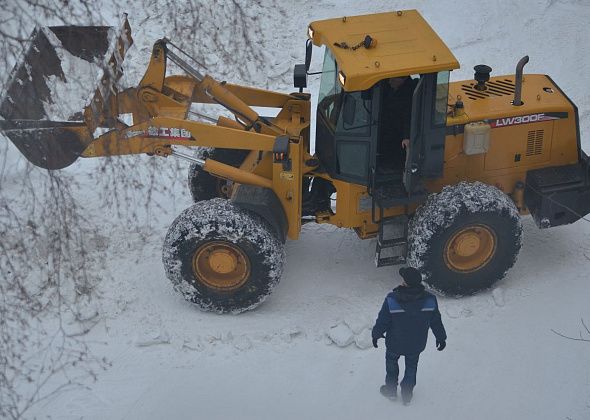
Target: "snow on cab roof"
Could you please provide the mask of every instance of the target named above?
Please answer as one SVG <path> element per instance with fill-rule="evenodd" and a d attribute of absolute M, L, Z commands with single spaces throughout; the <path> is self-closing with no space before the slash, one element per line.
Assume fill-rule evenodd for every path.
<path fill-rule="evenodd" d="M 330 49 L 346 78 L 345 91 L 367 90 L 377 82 L 386 78 L 423 73 L 432 73 L 460 68 L 458 61 L 446 45 L 416 9 L 368 15 L 345 17 L 316 21 L 310 24 L 313 43 L 318 46 L 323 45 Z M 363 46 L 356 49 L 352 49 L 363 41 L 367 35 L 376 41 L 376 46 L 367 49 Z M 345 43 L 350 48 L 342 48 L 335 45 Z"/>

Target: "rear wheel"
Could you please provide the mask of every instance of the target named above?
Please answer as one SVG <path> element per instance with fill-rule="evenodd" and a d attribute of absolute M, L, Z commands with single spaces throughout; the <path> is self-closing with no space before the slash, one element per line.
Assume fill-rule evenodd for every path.
<path fill-rule="evenodd" d="M 163 252 L 163 262 L 167 276 L 175 288 L 188 300 L 198 305 L 201 309 L 214 311 L 220 313 L 237 313 L 254 308 L 264 301 L 281 277 L 285 257 L 284 246 L 265 221 L 257 215 L 236 207 L 228 200 L 218 198 L 210 200 L 198 202 L 181 213 L 172 224 L 166 236 Z"/>
<path fill-rule="evenodd" d="M 515 262 L 521 246 L 522 227 L 517 208 L 507 195 L 495 187 L 478 182 L 472 183 L 463 182 L 457 185 L 446 187 L 441 193 L 430 196 L 426 203 L 418 209 L 409 226 L 409 240 L 408 263 L 422 272 L 428 284 L 439 291 L 454 295 L 468 295 L 489 287 L 502 278 Z"/>
<path fill-rule="evenodd" d="M 205 200 L 218 197 L 225 198 L 229 197 L 231 186 L 231 182 L 214 176 L 204 170 L 198 165 L 194 163 L 190 165 L 188 175 L 188 185 L 194 202 Z M 248 150 L 228 149 L 213 149 L 212 151 L 208 151 L 203 154 L 203 158 L 209 158 L 238 168 L 243 162 L 249 152 Z"/>

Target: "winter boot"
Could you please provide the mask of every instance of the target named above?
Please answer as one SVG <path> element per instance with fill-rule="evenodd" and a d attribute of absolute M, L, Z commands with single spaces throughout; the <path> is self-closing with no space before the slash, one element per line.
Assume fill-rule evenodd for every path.
<path fill-rule="evenodd" d="M 380 393 L 387 398 L 391 400 L 397 400 L 397 386 L 387 385 L 382 385 L 380 388 Z"/>
<path fill-rule="evenodd" d="M 410 389 L 402 388 L 401 391 L 402 401 L 405 406 L 409 405 L 411 401 L 413 396 L 413 392 L 412 389 Z"/>

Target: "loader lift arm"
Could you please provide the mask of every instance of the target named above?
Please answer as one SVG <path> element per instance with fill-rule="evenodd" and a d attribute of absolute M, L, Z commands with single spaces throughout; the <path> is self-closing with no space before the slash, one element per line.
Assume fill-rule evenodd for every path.
<path fill-rule="evenodd" d="M 123 71 L 123 59 L 132 42 L 130 27 L 126 17 L 117 35 L 109 27 L 61 27 L 43 28 L 34 33 L 32 45 L 25 54 L 25 62 L 17 67 L 10 83 L 13 89 L 0 104 L 0 128 L 30 162 L 48 170 L 65 168 L 81 157 L 98 157 L 143 154 L 165 157 L 172 155 L 192 161 L 214 176 L 232 181 L 236 192 L 242 184 L 271 191 L 281 204 L 288 220 L 288 236 L 293 239 L 298 238 L 301 221 L 301 175 L 314 169 L 313 165 L 304 166 L 303 162 L 309 160 L 310 95 L 298 93 L 288 94 L 220 82 L 194 68 L 190 57 L 166 38 L 156 41 L 145 73 L 138 86 L 122 89 L 118 83 Z M 33 98 L 36 108 L 24 102 L 27 95 L 56 74 L 68 91 L 81 75 L 66 73 L 75 70 L 57 60 L 59 48 L 65 54 L 84 59 L 102 75 L 97 81 L 98 87 L 88 86 L 90 100 L 83 109 L 73 109 L 66 115 L 54 119 L 46 104 L 60 104 L 63 98 L 55 98 L 47 85 Z M 240 168 L 211 159 L 199 160 L 175 150 L 175 146 L 246 150 L 250 152 Z M 96 33 L 102 34 L 101 49 L 81 57 L 76 49 L 68 50 L 68 36 L 74 40 L 84 34 L 92 39 Z M 200 104 L 219 104 L 230 112 L 233 118 L 223 115 L 217 117 L 203 116 L 205 121 L 190 120 L 191 105 Z M 254 106 L 278 108 L 279 112 L 274 118 L 263 118 L 254 110 Z M 166 75 L 168 59 L 182 69 L 185 75 Z M 43 52 L 52 59 L 55 67 L 48 70 L 48 62 L 38 51 Z M 40 74 L 39 78 L 27 78 L 27 74 Z M 132 120 L 122 118 L 122 114 L 132 114 Z M 42 111 L 35 114 L 29 111 L 34 108 Z"/>
<path fill-rule="evenodd" d="M 24 62 L 15 68 L 0 105 L 0 128 L 33 164 L 48 169 L 59 169 L 69 166 L 79 157 L 119 155 L 134 153 L 152 153 L 163 144 L 163 140 L 153 136 L 139 137 L 128 133 L 165 123 L 170 127 L 199 132 L 190 142 L 175 143 L 190 146 L 222 146 L 209 140 L 223 136 L 223 147 L 257 150 L 271 150 L 271 146 L 260 147 L 260 143 L 268 144 L 268 139 L 245 135 L 244 140 L 249 146 L 243 146 L 235 138 L 237 133 L 226 130 L 215 132 L 211 128 L 231 128 L 244 134 L 250 131 L 270 136 L 284 135 L 286 131 L 258 115 L 250 106 L 284 107 L 293 97 L 289 95 L 218 82 L 209 76 L 203 75 L 180 57 L 181 50 L 166 39 L 155 41 L 148 67 L 139 85 L 120 91 L 118 82 L 123 72 L 122 64 L 126 53 L 133 42 L 130 26 L 125 16 L 112 45 L 107 46 L 107 34 L 113 29 L 106 27 L 76 27 L 72 26 L 41 28 L 34 31 Z M 100 66 L 104 70 L 92 97 L 85 109 L 72 111 L 72 115 L 55 120 L 44 108 L 49 102 L 59 105 L 62 98 L 54 98 L 46 81 L 55 75 L 67 83 L 77 79 L 79 75 L 70 75 L 57 57 L 57 50 Z M 200 124 L 187 119 L 192 103 L 216 103 L 222 105 L 235 115 L 235 120 L 222 116 L 217 118 L 214 125 Z M 166 76 L 167 59 L 182 67 L 188 76 Z M 133 114 L 134 127 L 129 127 L 119 120 L 119 114 Z M 83 52 L 70 48 L 74 40 L 85 45 Z M 177 121 L 160 121 L 153 118 L 172 118 Z M 111 130 L 97 137 L 98 133 Z"/>
<path fill-rule="evenodd" d="M 163 39 L 155 43 L 147 70 L 138 87 L 129 89 L 120 94 L 117 108 L 119 113 L 132 113 L 135 121 L 142 121 L 130 127 L 117 128 L 102 135 L 92 142 L 82 154 L 83 157 L 94 157 L 145 153 L 158 156 L 181 155 L 173 150 L 172 146 L 193 147 L 197 146 L 218 147 L 265 152 L 273 152 L 278 138 L 284 138 L 287 133 L 286 129 L 274 124 L 257 114 L 249 105 L 253 104 L 284 108 L 288 102 L 296 100 L 293 96 L 235 85 L 220 83 L 209 76 L 204 76 L 168 48 L 169 40 Z M 273 184 L 270 179 L 208 159 L 202 165 L 205 170 L 217 176 L 240 183 L 270 188 Z M 235 121 L 220 115 L 215 125 L 187 119 L 192 103 L 215 103 L 223 106 L 235 115 Z M 168 58 L 185 70 L 188 76 L 171 76 L 166 79 L 166 63 Z M 242 94 L 247 100 L 241 99 Z"/>
<path fill-rule="evenodd" d="M 227 88 L 224 82 L 218 82 L 210 76 L 202 74 L 173 51 L 170 46 L 175 45 L 165 38 L 154 42 L 151 59 L 145 74 L 138 87 L 138 98 L 151 116 L 163 115 L 162 105 L 174 107 L 173 102 L 178 102 L 178 108 L 197 102 L 215 103 L 221 105 L 234 114 L 236 121 L 246 130 L 252 129 L 263 134 L 278 135 L 285 134 L 284 130 L 274 125 L 266 119 L 261 117 L 243 100 Z M 165 76 L 168 58 L 186 72 L 188 76 L 175 76 L 167 81 Z M 291 97 L 286 95 L 280 95 L 284 101 L 282 105 Z M 169 85 L 180 87 L 181 91 L 177 91 Z"/>

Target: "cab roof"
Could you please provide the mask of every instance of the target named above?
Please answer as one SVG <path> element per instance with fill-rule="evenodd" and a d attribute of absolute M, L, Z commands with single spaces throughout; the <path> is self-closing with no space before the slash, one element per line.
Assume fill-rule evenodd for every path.
<path fill-rule="evenodd" d="M 457 69 L 460 65 L 454 55 L 416 9 L 401 11 L 330 19 L 311 22 L 310 27 L 313 32 L 313 44 L 319 46 L 324 45 L 329 48 L 335 58 L 339 69 L 347 77 L 343 88 L 347 91 L 366 90 L 379 81 L 387 78 Z M 376 41 L 376 46 L 367 49 L 363 45 L 355 50 L 351 49 L 364 40 L 367 35 Z M 346 43 L 350 48 L 342 48 L 335 45 Z"/>

